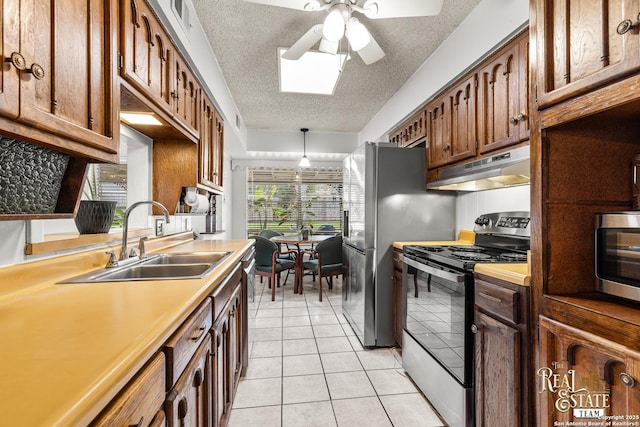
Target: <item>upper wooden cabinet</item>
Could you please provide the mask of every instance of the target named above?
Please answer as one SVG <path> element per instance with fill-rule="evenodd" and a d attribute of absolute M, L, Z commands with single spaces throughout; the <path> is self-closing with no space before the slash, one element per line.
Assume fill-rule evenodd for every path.
<path fill-rule="evenodd" d="M 389 137 L 390 142 L 396 143 L 396 145 L 401 147 L 412 146 L 421 142 L 426 136 L 427 129 L 425 117 L 425 110 L 421 108 L 421 110 L 405 122 L 398 128 L 396 130 L 392 131 Z"/>
<path fill-rule="evenodd" d="M 202 98 L 202 110 L 198 161 L 199 167 L 199 183 L 213 190 L 222 191 L 223 183 L 223 160 L 224 124 L 221 117 L 215 109 L 212 102 L 204 95 Z"/>
<path fill-rule="evenodd" d="M 472 157 L 476 154 L 477 139 L 476 134 L 476 75 L 472 74 L 432 102 L 427 106 L 426 113 L 429 144 L 427 162 L 427 168 L 432 169 Z"/>
<path fill-rule="evenodd" d="M 121 11 L 120 73 L 124 80 L 176 121 L 178 126 L 195 138 L 199 136 L 200 110 L 200 86 L 184 59 L 179 53 L 152 10 L 144 0 L 131 0 L 123 3 Z"/>
<path fill-rule="evenodd" d="M 508 146 L 529 139 L 529 113 L 528 109 L 529 95 L 528 72 L 528 52 L 529 48 L 528 31 L 502 49 L 478 70 L 478 113 L 479 153 L 483 153 Z"/>
<path fill-rule="evenodd" d="M 144 0 L 121 1 L 121 9 L 120 72 L 125 81 L 141 92 L 151 101 L 168 113 L 173 110 L 172 85 L 172 67 L 174 52 L 173 45 L 151 9 Z"/>
<path fill-rule="evenodd" d="M 4 61 L 0 77 L 0 118 L 0 130 L 70 153 L 113 162 L 117 159 L 119 121 L 117 117 L 117 89 L 113 83 L 115 72 L 115 21 L 117 6 L 116 0 L 81 0 L 28 2 L 16 0 L 2 0 L 2 46 Z"/>
<path fill-rule="evenodd" d="M 199 85 L 194 76 L 189 69 L 184 60 L 178 53 L 173 56 L 173 85 L 171 93 L 172 101 L 172 113 L 179 123 L 188 131 L 198 138 L 199 133 L 200 113 L 200 105 L 201 90 Z"/>
<path fill-rule="evenodd" d="M 556 0 L 536 0 L 535 5 L 537 57 L 536 71 L 537 81 L 537 99 L 538 107 L 542 108 L 590 91 L 638 70 L 640 66 L 640 37 L 638 29 L 638 15 L 640 11 L 640 0 L 603 0 L 595 6 L 592 2 Z"/>

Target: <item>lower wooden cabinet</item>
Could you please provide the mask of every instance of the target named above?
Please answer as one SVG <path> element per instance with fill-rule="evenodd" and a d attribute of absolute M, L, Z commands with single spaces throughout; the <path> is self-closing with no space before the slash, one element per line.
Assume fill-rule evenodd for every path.
<path fill-rule="evenodd" d="M 129 426 L 165 425 L 163 424 L 149 424 L 158 417 L 158 411 L 165 399 L 165 355 L 161 352 L 155 355 L 147 364 L 129 383 L 97 418 L 92 422 L 90 426 L 112 427 Z"/>
<path fill-rule="evenodd" d="M 531 390 L 533 382 L 532 378 L 531 346 L 529 316 L 529 288 L 481 275 L 475 275 L 475 321 L 473 326 L 475 334 L 475 384 L 476 426 L 497 427 L 526 427 L 534 424 L 530 401 L 533 397 Z"/>
<path fill-rule="evenodd" d="M 206 337 L 174 386 L 167 395 L 165 410 L 169 427 L 177 426 L 207 427 L 211 426 L 211 398 L 210 379 L 211 373 L 209 359 L 211 344 L 211 337 L 207 332 Z"/>
<path fill-rule="evenodd" d="M 640 352 L 586 331 L 541 316 L 539 321 L 540 329 L 540 366 L 537 371 L 537 377 L 539 397 L 539 426 L 569 425 L 569 422 L 598 422 L 598 419 L 585 417 L 596 414 L 595 409 L 601 409 L 604 416 L 622 416 L 623 425 L 637 425 L 640 421 Z"/>
<path fill-rule="evenodd" d="M 402 348 L 402 342 L 403 330 L 406 324 L 406 318 L 407 308 L 406 310 L 407 287 L 405 283 L 403 283 L 403 268 L 407 268 L 401 260 L 401 256 L 402 252 L 397 249 L 393 249 L 393 274 L 392 278 L 393 294 L 393 310 L 394 332 L 394 337 L 397 344 Z"/>

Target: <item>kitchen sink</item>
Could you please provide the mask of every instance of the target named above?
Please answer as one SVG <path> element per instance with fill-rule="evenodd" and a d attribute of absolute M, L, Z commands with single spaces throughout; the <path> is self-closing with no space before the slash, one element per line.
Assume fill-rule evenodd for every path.
<path fill-rule="evenodd" d="M 74 283 L 97 282 L 126 281 L 165 280 L 191 279 L 203 277 L 232 253 L 230 252 L 195 252 L 193 253 L 172 253 L 152 254 L 140 260 L 132 262 L 124 266 L 105 268 L 58 282 L 59 284 Z"/>
<path fill-rule="evenodd" d="M 169 265 L 178 264 L 183 264 L 218 263 L 229 255 L 231 252 L 195 252 L 191 253 L 164 253 L 156 255 L 150 255 L 147 259 L 143 259 L 144 265 L 155 264 Z"/>

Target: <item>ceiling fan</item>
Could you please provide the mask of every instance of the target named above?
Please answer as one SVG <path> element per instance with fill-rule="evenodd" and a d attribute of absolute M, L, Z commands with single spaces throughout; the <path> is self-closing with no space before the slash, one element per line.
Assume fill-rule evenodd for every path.
<path fill-rule="evenodd" d="M 340 41 L 345 35 L 352 51 L 356 51 L 366 64 L 371 64 L 383 58 L 385 53 L 366 28 L 352 13 L 356 12 L 362 14 L 371 19 L 430 16 L 439 14 L 444 0 L 244 0 L 248 2 L 306 11 L 324 11 L 328 12 L 323 24 L 317 24 L 310 29 L 283 54 L 282 58 L 290 60 L 297 60 L 320 41 L 319 51 L 327 53 L 336 54 L 339 48 Z"/>

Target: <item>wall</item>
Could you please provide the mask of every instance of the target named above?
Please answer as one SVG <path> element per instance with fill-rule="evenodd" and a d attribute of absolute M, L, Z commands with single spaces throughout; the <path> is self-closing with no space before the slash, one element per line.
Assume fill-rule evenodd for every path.
<path fill-rule="evenodd" d="M 456 236 L 461 229 L 473 230 L 475 219 L 482 214 L 497 212 L 516 211 L 530 211 L 530 185 L 528 185 L 468 193 L 459 193 L 456 202 Z"/>

